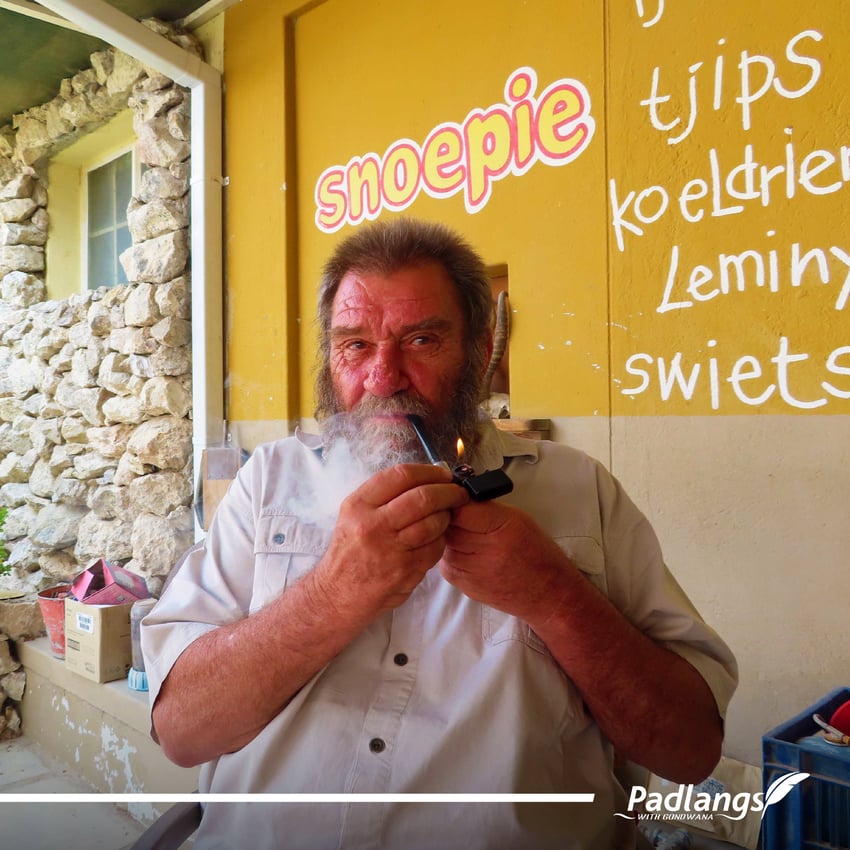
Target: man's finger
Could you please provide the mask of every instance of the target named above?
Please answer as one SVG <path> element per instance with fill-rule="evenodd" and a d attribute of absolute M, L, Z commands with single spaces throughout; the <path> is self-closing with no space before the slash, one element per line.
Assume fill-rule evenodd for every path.
<path fill-rule="evenodd" d="M 451 481 L 451 473 L 443 468 L 425 464 L 401 464 L 380 471 L 369 479 L 355 491 L 355 495 L 363 502 L 373 507 L 385 505 L 403 493 L 414 488 L 429 484 L 447 483 Z"/>
<path fill-rule="evenodd" d="M 450 520 L 450 513 L 446 511 L 431 514 L 419 521 L 409 525 L 397 532 L 397 540 L 411 551 L 417 550 L 443 539 Z"/>
<path fill-rule="evenodd" d="M 451 511 L 464 505 L 469 501 L 469 496 L 463 488 L 451 483 L 435 483 L 420 486 L 404 492 L 380 509 L 386 514 L 389 525 L 395 531 L 400 531 L 438 512 Z"/>

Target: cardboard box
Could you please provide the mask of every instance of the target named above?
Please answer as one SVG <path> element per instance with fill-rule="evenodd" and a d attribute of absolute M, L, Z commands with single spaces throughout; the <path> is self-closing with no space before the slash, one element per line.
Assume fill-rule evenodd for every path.
<path fill-rule="evenodd" d="M 134 574 L 117 565 L 108 564 L 103 558 L 93 562 L 72 581 L 71 588 L 72 595 L 75 599 L 91 605 L 110 604 L 120 604 L 150 597 L 146 583 L 143 577 Z"/>
<path fill-rule="evenodd" d="M 93 605 L 69 599 L 65 599 L 65 665 L 76 673 L 90 680 L 101 683 L 126 677 L 132 665 L 132 653 L 130 615 L 134 600 L 120 605 Z"/>

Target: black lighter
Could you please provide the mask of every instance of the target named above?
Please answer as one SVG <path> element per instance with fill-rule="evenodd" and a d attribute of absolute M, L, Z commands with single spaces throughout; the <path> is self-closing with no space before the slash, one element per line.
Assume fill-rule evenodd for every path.
<path fill-rule="evenodd" d="M 437 455 L 430 442 L 421 417 L 415 414 L 408 414 L 408 418 L 431 464 L 442 467 L 452 472 L 454 482 L 466 489 L 473 501 L 487 501 L 510 493 L 513 489 L 513 483 L 506 473 L 501 469 L 489 470 L 477 475 L 469 465 L 461 463 L 452 468 L 449 464 Z"/>

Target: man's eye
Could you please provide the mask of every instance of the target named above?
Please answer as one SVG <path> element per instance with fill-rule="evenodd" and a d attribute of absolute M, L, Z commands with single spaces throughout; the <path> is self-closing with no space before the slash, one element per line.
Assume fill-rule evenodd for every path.
<path fill-rule="evenodd" d="M 366 348 L 366 343 L 362 340 L 351 340 L 346 342 L 343 346 L 345 350 L 354 351 L 358 351 L 362 350 Z"/>
<path fill-rule="evenodd" d="M 418 335 L 412 338 L 411 342 L 413 346 L 420 347 L 430 345 L 436 342 L 435 337 L 428 335 L 421 334 L 423 335 Z"/>

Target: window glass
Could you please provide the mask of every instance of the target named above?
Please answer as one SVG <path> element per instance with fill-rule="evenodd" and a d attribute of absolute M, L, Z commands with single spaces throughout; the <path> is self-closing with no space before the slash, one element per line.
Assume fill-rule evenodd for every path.
<path fill-rule="evenodd" d="M 88 172 L 88 273 L 88 288 L 93 289 L 103 286 L 113 286 L 127 281 L 119 260 L 120 253 L 132 244 L 127 224 L 127 209 L 132 193 L 132 153 L 128 152 L 105 164 Z"/>
<path fill-rule="evenodd" d="M 88 242 L 89 288 L 94 289 L 101 285 L 108 285 L 114 275 L 114 239 L 111 231 L 95 236 L 90 236 Z"/>
<path fill-rule="evenodd" d="M 120 262 L 120 254 L 132 245 L 132 238 L 129 230 L 126 224 L 118 227 L 116 231 L 115 275 L 116 284 L 126 284 L 128 281 L 123 267 Z"/>
<path fill-rule="evenodd" d="M 115 161 L 116 169 L 115 185 L 116 211 L 116 221 L 126 224 L 127 216 L 127 211 L 132 195 L 132 173 L 133 167 L 132 156 L 129 152 Z"/>

